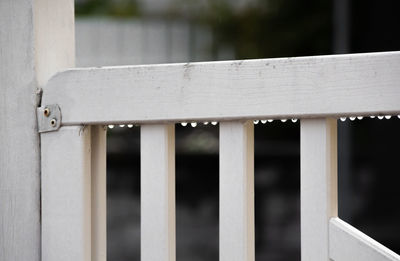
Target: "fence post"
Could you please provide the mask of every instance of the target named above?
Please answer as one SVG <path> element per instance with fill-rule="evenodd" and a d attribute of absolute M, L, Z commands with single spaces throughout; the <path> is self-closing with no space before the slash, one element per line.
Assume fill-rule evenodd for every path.
<path fill-rule="evenodd" d="M 167 125 L 142 125 L 141 128 L 141 260 L 154 261 L 175 261 L 176 257 L 176 249 L 175 242 L 176 240 L 175 223 L 175 127 L 172 123 Z"/>
<path fill-rule="evenodd" d="M 236 122 L 221 122 L 220 125 L 220 220 L 219 228 L 220 246 L 220 261 L 255 261 L 254 230 L 254 130 L 253 121 L 242 122 L 238 121 Z"/>
<path fill-rule="evenodd" d="M 48 78 L 57 71 L 74 65 L 74 1 L 30 0 L 23 1 L 7 0 L 0 0 L 0 7 L 0 118 L 1 122 L 0 127 L 0 197 L 2 202 L 0 213 L 0 260 L 26 260 L 39 261 L 41 241 L 40 230 L 40 157 L 39 136 L 37 132 L 36 108 L 40 100 L 37 94 L 37 88 L 45 84 Z"/>
<path fill-rule="evenodd" d="M 337 119 L 303 119 L 301 122 L 301 260 L 306 261 L 329 261 L 329 218 L 337 216 Z"/>

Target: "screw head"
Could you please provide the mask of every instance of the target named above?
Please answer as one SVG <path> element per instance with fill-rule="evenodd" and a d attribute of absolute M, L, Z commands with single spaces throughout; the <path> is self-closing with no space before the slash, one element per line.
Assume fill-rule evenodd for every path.
<path fill-rule="evenodd" d="M 57 121 L 54 117 L 50 122 L 50 125 L 53 127 L 55 127 L 57 123 Z"/>
<path fill-rule="evenodd" d="M 44 114 L 44 116 L 48 117 L 50 114 L 50 109 L 46 107 L 43 112 Z"/>

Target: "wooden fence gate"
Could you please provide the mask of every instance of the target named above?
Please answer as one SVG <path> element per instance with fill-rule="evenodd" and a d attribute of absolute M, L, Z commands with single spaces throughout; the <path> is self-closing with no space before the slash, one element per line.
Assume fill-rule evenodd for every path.
<path fill-rule="evenodd" d="M 15 31 L 22 30 L 36 32 L 31 43 L 36 47 L 33 72 L 43 93 L 37 109 L 37 130 L 40 134 L 41 207 L 40 243 L 33 246 L 41 247 L 31 260 L 86 261 L 106 261 L 106 124 L 139 124 L 141 128 L 141 261 L 175 261 L 175 155 L 174 124 L 180 122 L 218 121 L 220 132 L 220 215 L 219 244 L 221 261 L 254 261 L 254 119 L 301 119 L 301 260 L 306 261 L 400 260 L 398 255 L 343 221 L 337 215 L 337 119 L 341 117 L 400 114 L 400 52 L 377 53 L 215 62 L 95 68 L 72 68 L 74 56 L 73 1 L 33 1 L 1 2 L 1 13 L 7 7 L 23 16 L 29 9 L 33 14 L 33 25 L 21 28 L 16 25 Z M 13 260 L 11 250 L 5 250 L 1 260 Z M 2 187 L 2 196 L 12 193 Z M 17 65 L 21 66 L 24 60 L 17 57 Z M 12 238 L 3 229 L 3 238 Z M 8 103 L 4 106 L 9 112 L 13 107 Z"/>

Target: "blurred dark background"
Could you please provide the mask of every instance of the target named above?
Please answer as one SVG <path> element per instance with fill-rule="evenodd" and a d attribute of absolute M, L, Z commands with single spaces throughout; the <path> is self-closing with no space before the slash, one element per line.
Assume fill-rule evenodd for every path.
<path fill-rule="evenodd" d="M 400 50 L 400 1 L 344 0 L 323 1 L 319 0 L 298 1 L 287 0 L 76 0 L 76 18 L 77 66 L 94 66 L 236 59 L 244 59 Z M 388 119 L 370 119 L 338 121 L 339 149 L 339 216 L 343 219 L 396 252 L 400 253 L 400 234 L 399 177 L 400 120 L 396 115 Z M 255 125 L 255 176 L 256 260 L 284 261 L 289 260 L 300 260 L 300 163 L 299 122 L 288 121 L 284 123 L 277 121 Z M 176 125 L 176 202 L 177 260 L 218 260 L 218 194 L 219 188 L 218 168 L 218 126 L 199 124 L 195 127 Z M 107 187 L 108 193 L 107 209 L 108 213 L 108 261 L 140 260 L 140 127 L 116 126 L 108 131 Z"/>

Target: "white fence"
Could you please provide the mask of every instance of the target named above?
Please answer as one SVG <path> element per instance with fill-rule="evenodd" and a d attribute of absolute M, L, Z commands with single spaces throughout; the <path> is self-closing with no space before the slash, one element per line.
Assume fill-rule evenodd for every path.
<path fill-rule="evenodd" d="M 1 153 L 7 179 L 2 176 L 1 197 L 12 203 L 1 215 L 2 236 L 0 243 L 2 260 L 106 260 L 105 183 L 105 124 L 141 124 L 141 260 L 175 260 L 174 122 L 186 121 L 220 121 L 220 260 L 254 261 L 254 212 L 253 119 L 278 119 L 298 118 L 301 122 L 301 253 L 303 261 L 400 260 L 399 256 L 341 220 L 337 216 L 337 117 L 400 114 L 400 52 L 240 61 L 69 69 L 74 66 L 74 36 L 73 1 L 38 0 L 34 5 L 30 2 L 1 1 L 0 20 L 10 27 L 6 37 L 0 38 L 4 57 L 1 80 L 12 103 L 5 100 L 1 114 L 8 128 L 4 133 L 8 139 L 0 138 L 9 149 Z M 43 96 L 37 111 L 38 127 L 33 120 L 32 92 L 37 85 L 43 86 Z M 13 111 L 22 111 L 18 118 L 8 116 Z M 29 168 L 34 166 L 33 175 L 23 175 Z M 41 209 L 39 202 L 39 178 L 41 182 Z M 16 108 L 15 101 L 23 101 L 22 106 Z M 39 145 L 36 126 L 41 133 Z M 16 89 L 22 86 L 27 94 Z M 23 205 L 23 199 L 30 199 Z M 20 146 L 26 142 L 28 147 Z"/>
<path fill-rule="evenodd" d="M 398 85 L 400 69 L 400 52 L 382 53 L 216 62 L 70 69 L 55 75 L 44 88 L 42 107 L 38 109 L 39 128 L 44 131 L 41 135 L 42 153 L 42 230 L 44 260 L 52 260 L 60 255 L 73 260 L 89 260 L 91 255 L 99 256 L 106 242 L 91 243 L 90 235 L 97 239 L 105 237 L 104 212 L 88 213 L 89 205 L 97 211 L 105 208 L 104 131 L 101 126 L 108 124 L 141 124 L 141 260 L 175 260 L 175 254 L 175 147 L 173 122 L 220 121 L 220 260 L 254 260 L 254 154 L 253 120 L 300 118 L 301 124 L 301 238 L 302 260 L 353 260 L 358 257 L 368 260 L 400 260 L 399 256 L 337 218 L 337 118 L 347 116 L 398 115 L 400 107 L 400 89 Z M 61 108 L 61 117 L 55 114 L 46 118 L 46 109 L 56 105 Z M 72 204 L 67 209 L 64 205 L 66 194 Z M 51 125 L 51 119 L 61 122 L 62 126 Z M 90 190 L 101 191 L 102 195 L 90 194 Z M 72 246 L 67 250 L 63 248 L 66 244 Z M 75 229 L 65 229 L 72 224 Z"/>

